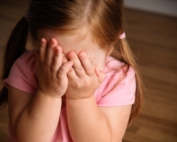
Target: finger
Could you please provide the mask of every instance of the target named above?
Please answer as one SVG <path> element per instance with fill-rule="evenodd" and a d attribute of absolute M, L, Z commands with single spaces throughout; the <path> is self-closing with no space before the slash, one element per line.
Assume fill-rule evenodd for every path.
<path fill-rule="evenodd" d="M 85 71 L 87 75 L 94 75 L 95 74 L 94 69 L 94 67 L 88 58 L 85 52 L 80 52 L 78 55 L 78 56 Z"/>
<path fill-rule="evenodd" d="M 49 66 L 51 66 L 53 60 L 54 50 L 54 49 L 57 45 L 57 41 L 53 38 L 50 40 L 50 44 L 48 46 L 46 56 L 45 63 Z"/>
<path fill-rule="evenodd" d="M 54 48 L 54 55 L 52 65 L 52 71 L 57 72 L 60 67 L 61 67 L 62 63 L 62 57 L 63 59 L 62 54 L 62 48 L 59 46 L 58 46 Z"/>
<path fill-rule="evenodd" d="M 95 70 L 98 80 L 98 81 L 100 84 L 104 81 L 105 77 L 105 73 L 99 69 L 97 67 Z"/>
<path fill-rule="evenodd" d="M 62 78 L 66 77 L 67 73 L 72 70 L 72 67 L 73 63 L 74 62 L 70 61 L 66 63 L 62 65 L 62 66 L 58 72 L 58 78 L 62 79 Z"/>
<path fill-rule="evenodd" d="M 47 43 L 47 42 L 45 38 L 42 38 L 41 41 L 39 51 L 39 58 L 41 62 L 44 62 L 46 53 Z"/>
<path fill-rule="evenodd" d="M 68 52 L 68 56 L 69 60 L 73 61 L 73 66 L 74 70 L 77 75 L 77 76 L 81 77 L 81 76 L 85 75 L 85 72 L 79 59 L 76 53 L 74 52 L 70 52 L 69 54 Z"/>
<path fill-rule="evenodd" d="M 77 81 L 78 79 L 78 77 L 74 69 L 72 67 L 71 70 L 67 73 L 68 79 Z"/>
<path fill-rule="evenodd" d="M 63 53 L 62 57 L 63 55 L 62 62 L 64 65 L 67 61 L 68 63 L 68 60 L 64 54 Z"/>

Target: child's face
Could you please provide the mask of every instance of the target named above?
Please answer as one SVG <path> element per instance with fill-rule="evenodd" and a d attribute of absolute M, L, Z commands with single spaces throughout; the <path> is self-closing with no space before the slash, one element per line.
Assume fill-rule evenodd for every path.
<path fill-rule="evenodd" d="M 77 53 L 81 52 L 79 51 L 83 51 L 86 53 L 92 64 L 98 67 L 103 70 L 104 68 L 105 63 L 105 59 L 107 55 L 106 51 L 102 49 L 97 45 L 99 44 L 94 43 L 90 35 L 88 35 L 84 36 L 86 32 L 86 30 L 84 29 L 78 31 L 80 32 L 76 32 L 71 34 L 61 34 L 59 31 L 55 30 L 47 29 L 43 29 L 38 32 L 38 39 L 45 38 L 49 43 L 51 38 L 55 38 L 58 42 L 58 45 L 62 47 L 63 51 L 63 55 L 64 53 L 66 55 L 68 52 L 73 51 Z"/>

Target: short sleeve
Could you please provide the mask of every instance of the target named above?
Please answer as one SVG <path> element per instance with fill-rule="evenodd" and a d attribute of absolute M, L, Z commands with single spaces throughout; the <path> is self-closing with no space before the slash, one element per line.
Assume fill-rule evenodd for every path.
<path fill-rule="evenodd" d="M 118 70 L 113 70 L 107 73 L 106 76 L 106 77 L 103 83 L 97 91 L 97 97 L 96 95 L 97 105 L 100 106 L 122 106 L 134 104 L 135 100 L 136 83 L 135 72 L 133 68 L 131 67 L 129 67 L 128 71 L 124 77 L 124 72 L 122 69 Z M 123 79 L 120 78 L 123 77 Z"/>
<path fill-rule="evenodd" d="M 15 88 L 30 94 L 34 94 L 36 90 L 37 86 L 37 80 L 35 76 L 35 56 L 33 51 L 28 51 L 24 53 L 14 62 L 14 63 L 10 71 L 8 78 L 4 79 L 3 81 L 6 87 L 7 86 L 9 85 Z"/>

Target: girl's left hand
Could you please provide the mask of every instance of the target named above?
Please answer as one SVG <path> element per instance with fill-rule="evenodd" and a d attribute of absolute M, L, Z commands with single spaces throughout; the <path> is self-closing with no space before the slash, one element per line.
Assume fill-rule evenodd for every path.
<path fill-rule="evenodd" d="M 96 67 L 92 65 L 85 52 L 80 52 L 78 55 L 74 52 L 70 52 L 67 56 L 69 60 L 73 62 L 73 69 L 69 72 L 68 73 L 68 88 L 65 95 L 66 95 L 67 98 L 72 99 L 81 99 L 88 98 L 94 95 L 94 93 L 103 81 L 105 77 L 105 74 L 97 68 Z"/>

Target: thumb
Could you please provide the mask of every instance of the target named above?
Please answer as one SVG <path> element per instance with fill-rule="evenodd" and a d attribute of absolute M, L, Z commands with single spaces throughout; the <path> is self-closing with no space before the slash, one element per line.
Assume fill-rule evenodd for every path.
<path fill-rule="evenodd" d="M 98 78 L 98 82 L 101 84 L 104 80 L 106 76 L 105 73 L 98 68 L 95 69 L 96 73 L 96 74 Z"/>

